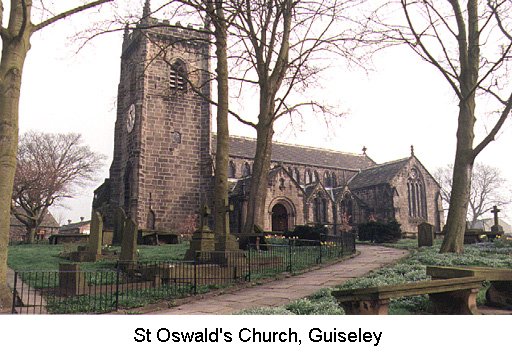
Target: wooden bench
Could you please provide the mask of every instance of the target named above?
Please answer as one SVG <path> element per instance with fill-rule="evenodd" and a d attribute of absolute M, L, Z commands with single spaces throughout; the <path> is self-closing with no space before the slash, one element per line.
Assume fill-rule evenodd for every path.
<path fill-rule="evenodd" d="M 464 267 L 442 266 L 427 266 L 427 275 L 431 276 L 434 279 L 446 279 L 466 277 L 479 277 L 491 283 L 486 293 L 486 298 L 489 305 L 508 308 L 512 308 L 512 269 L 480 267 Z"/>
<path fill-rule="evenodd" d="M 476 297 L 484 279 L 472 276 L 452 279 L 423 281 L 419 282 L 396 285 L 333 291 L 332 294 L 348 315 L 381 315 L 388 314 L 388 306 L 391 299 L 428 294 L 433 305 L 433 312 L 436 314 L 478 314 L 476 303 Z"/>

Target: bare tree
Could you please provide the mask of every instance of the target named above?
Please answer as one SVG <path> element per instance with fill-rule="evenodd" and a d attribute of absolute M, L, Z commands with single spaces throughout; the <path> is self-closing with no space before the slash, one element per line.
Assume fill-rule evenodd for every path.
<path fill-rule="evenodd" d="M 476 163 L 472 171 L 470 199 L 469 197 L 468 219 L 472 228 L 474 227 L 479 218 L 480 218 L 494 206 L 503 206 L 512 202 L 511 190 L 507 188 L 507 181 L 502 175 L 500 169 L 484 164 Z M 441 197 L 443 201 L 443 205 L 450 206 L 451 189 L 453 173 L 453 165 L 438 169 L 434 174 L 441 187 Z"/>
<path fill-rule="evenodd" d="M 509 115 L 512 107 L 512 89 L 507 74 L 510 64 L 512 46 L 511 17 L 512 3 L 507 0 L 468 0 L 464 1 L 454 0 L 443 1 L 425 0 L 399 0 L 390 1 L 376 12 L 375 23 L 384 26 L 382 30 L 377 32 L 383 36 L 382 40 L 389 44 L 405 43 L 418 55 L 433 66 L 444 78 L 456 96 L 459 107 L 456 150 L 453 173 L 451 195 L 444 240 L 440 251 L 462 253 L 465 224 L 471 192 L 471 179 L 474 162 L 479 153 L 494 139 Z M 492 121 L 489 132 L 479 141 L 475 141 L 475 124 L 480 113 L 477 109 L 477 97 L 481 94 L 494 101 L 492 107 L 487 106 L 488 116 Z M 398 21 L 392 12 L 398 8 L 401 10 L 403 22 Z"/>
<path fill-rule="evenodd" d="M 333 60 L 343 57 L 354 61 L 353 50 L 358 40 L 355 29 L 361 25 L 349 11 L 362 2 L 357 0 L 315 0 L 311 1 L 291 0 L 265 0 L 257 1 L 239 0 L 238 5 L 239 12 L 235 21 L 233 36 L 239 39 L 238 46 L 232 46 L 231 58 L 235 63 L 235 79 L 240 85 L 256 89 L 259 95 L 259 112 L 256 120 L 237 117 L 240 121 L 254 128 L 257 133 L 257 143 L 251 179 L 246 220 L 243 231 L 251 233 L 255 225 L 263 226 L 265 197 L 267 185 L 267 175 L 270 168 L 274 122 L 283 116 L 290 116 L 304 107 L 331 117 L 339 115 L 335 110 L 319 100 L 305 99 L 298 93 L 304 93 L 308 87 L 315 84 L 320 74 L 326 67 L 326 56 Z"/>
<path fill-rule="evenodd" d="M 32 22 L 33 0 L 11 0 L 9 10 L 7 26 L 3 25 L 4 13 L 3 2 L 0 2 L 0 35 L 2 42 L 2 52 L 0 62 L 0 308 L 5 307 L 11 302 L 11 294 L 7 284 L 7 249 L 10 223 L 10 213 L 12 190 L 16 165 L 16 158 L 18 139 L 18 127 L 19 103 L 23 69 L 26 57 L 30 47 L 30 38 L 36 32 L 67 17 L 99 5 L 112 1 L 113 0 L 102 0 L 92 1 L 60 13 L 55 14 L 47 9 L 42 1 L 39 2 L 39 9 L 44 19 L 36 24 Z"/>
<path fill-rule="evenodd" d="M 95 174 L 102 167 L 104 158 L 101 154 L 93 153 L 87 145 L 83 145 L 80 134 L 73 133 L 63 134 L 56 134 L 37 132 L 27 132 L 20 138 L 12 198 L 12 214 L 27 227 L 27 239 L 29 243 L 33 242 L 36 231 L 50 207 L 66 198 L 72 198 L 79 188 L 95 180 Z"/>

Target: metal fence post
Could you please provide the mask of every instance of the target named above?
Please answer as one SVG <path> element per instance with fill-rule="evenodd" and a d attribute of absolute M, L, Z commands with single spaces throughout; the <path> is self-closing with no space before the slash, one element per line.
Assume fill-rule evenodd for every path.
<path fill-rule="evenodd" d="M 193 290 L 194 294 L 197 294 L 197 251 L 196 254 L 195 253 L 193 262 L 194 268 L 193 266 L 194 273 L 194 279 Z"/>
<path fill-rule="evenodd" d="M 289 264 L 288 268 L 290 273 L 292 272 L 292 243 L 290 238 L 288 241 L 289 260 Z"/>
<path fill-rule="evenodd" d="M 251 251 L 250 244 L 247 250 L 248 252 L 248 276 L 247 278 L 250 283 L 251 280 L 251 270 L 252 272 L 251 265 Z"/>
<path fill-rule="evenodd" d="M 16 310 L 15 307 L 16 303 L 17 285 L 18 272 L 15 272 L 14 277 L 13 295 L 12 308 L 11 313 L 14 314 L 15 314 Z"/>
<path fill-rule="evenodd" d="M 319 264 L 323 263 L 322 262 L 322 243 L 320 240 L 319 247 L 319 256 L 318 261 L 319 259 Z"/>
<path fill-rule="evenodd" d="M 118 311 L 119 307 L 119 293 L 120 275 L 120 265 L 118 261 L 116 271 L 116 291 L 115 306 L 115 310 Z"/>

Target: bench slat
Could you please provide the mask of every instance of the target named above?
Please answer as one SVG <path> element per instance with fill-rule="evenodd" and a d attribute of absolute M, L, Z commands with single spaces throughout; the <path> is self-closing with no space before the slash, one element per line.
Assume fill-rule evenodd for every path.
<path fill-rule="evenodd" d="M 370 300 L 379 300 L 436 293 L 440 293 L 481 287 L 484 280 L 482 277 L 460 277 L 462 278 L 425 281 L 395 285 L 389 285 L 366 288 L 353 289 L 349 290 L 336 290 L 331 293 L 339 302 Z"/>

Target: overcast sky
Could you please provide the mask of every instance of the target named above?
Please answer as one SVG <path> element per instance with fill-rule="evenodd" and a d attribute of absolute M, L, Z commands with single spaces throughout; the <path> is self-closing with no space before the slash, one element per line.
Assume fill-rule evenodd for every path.
<path fill-rule="evenodd" d="M 374 57 L 372 70 L 367 73 L 334 65 L 326 77 L 330 78 L 321 83 L 323 95 L 328 99 L 339 103 L 347 115 L 327 128 L 322 118 L 312 116 L 295 123 L 293 131 L 285 120 L 276 126 L 276 139 L 285 142 L 326 148 L 359 154 L 365 145 L 368 149 L 367 154 L 378 163 L 402 158 L 410 155 L 410 146 L 414 145 L 416 155 L 432 173 L 436 168 L 453 162 L 455 149 L 455 136 L 458 107 L 453 93 L 439 73 L 428 64 L 420 61 L 408 48 L 395 47 L 381 52 Z M 52 208 L 56 218 L 63 223 L 69 219 L 76 221 L 82 216 L 89 218 L 94 188 L 108 177 L 108 168 L 112 160 L 117 88 L 119 77 L 122 34 L 117 33 L 101 36 L 76 54 L 77 44 L 69 38 L 87 20 L 87 16 L 80 16 L 55 25 L 34 35 L 24 70 L 20 111 L 20 132 L 35 130 L 50 132 L 80 132 L 93 150 L 105 154 L 108 158 L 97 183 L 81 191 L 79 198 L 65 201 L 66 208 Z M 508 180 L 512 182 L 512 166 L 507 158 L 512 151 L 512 124 L 509 118 L 498 139 L 486 148 L 476 161 L 499 167 Z M 233 122 L 231 134 L 256 136 L 253 130 Z M 485 132 L 485 127 L 490 125 L 484 114 L 478 122 L 477 141 Z M 512 216 L 510 208 L 505 214 Z"/>

